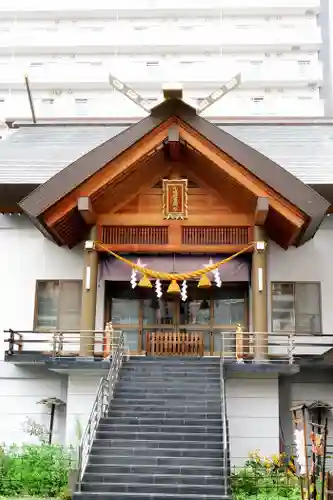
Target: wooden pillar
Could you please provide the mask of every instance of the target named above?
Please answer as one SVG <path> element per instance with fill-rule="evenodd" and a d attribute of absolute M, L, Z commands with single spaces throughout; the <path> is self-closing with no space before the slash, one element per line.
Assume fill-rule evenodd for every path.
<path fill-rule="evenodd" d="M 255 360 L 259 362 L 268 359 L 268 320 L 267 309 L 268 301 L 267 297 L 268 293 L 267 278 L 267 240 L 264 227 L 257 225 L 254 228 L 254 235 L 255 247 L 252 258 L 252 274 L 251 278 L 252 300 L 252 325 L 255 338 Z"/>
<path fill-rule="evenodd" d="M 98 267 L 98 254 L 93 243 L 96 239 L 96 227 L 94 226 L 90 232 L 90 240 L 85 243 L 84 256 L 84 268 L 82 294 L 81 324 L 80 327 L 81 331 L 80 342 L 80 356 L 93 356 L 94 352 L 94 336 L 96 311 L 97 289 Z"/>

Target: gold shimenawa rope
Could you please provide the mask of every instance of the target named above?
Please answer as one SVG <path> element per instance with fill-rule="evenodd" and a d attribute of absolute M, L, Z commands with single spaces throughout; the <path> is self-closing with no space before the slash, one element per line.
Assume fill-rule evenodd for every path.
<path fill-rule="evenodd" d="M 222 265 L 230 261 L 248 250 L 253 247 L 254 243 L 248 245 L 236 253 L 214 264 L 210 265 L 206 267 L 192 272 L 182 273 L 166 273 L 153 270 L 148 268 L 142 267 L 121 256 L 109 249 L 102 243 L 98 241 L 95 241 L 95 245 L 99 247 L 100 249 L 105 251 L 114 257 L 123 262 L 142 274 L 151 278 L 170 281 L 174 280 L 179 281 L 187 280 L 195 278 L 199 278 L 204 275 L 216 269 Z"/>

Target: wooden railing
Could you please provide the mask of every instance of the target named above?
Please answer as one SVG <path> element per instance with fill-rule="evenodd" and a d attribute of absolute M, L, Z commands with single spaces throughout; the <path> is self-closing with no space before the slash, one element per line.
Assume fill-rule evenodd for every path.
<path fill-rule="evenodd" d="M 146 337 L 147 354 L 155 356 L 204 356 L 204 343 L 202 334 L 198 333 L 188 333 L 166 332 L 159 332 L 151 333 L 147 332 Z"/>

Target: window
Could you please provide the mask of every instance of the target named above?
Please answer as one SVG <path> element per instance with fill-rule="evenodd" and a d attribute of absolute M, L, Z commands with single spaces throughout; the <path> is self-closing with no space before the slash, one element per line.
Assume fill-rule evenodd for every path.
<path fill-rule="evenodd" d="M 52 329 L 65 330 L 76 330 L 80 328 L 81 305 L 82 285 L 81 281 L 54 280 L 50 281 L 38 281 L 36 289 L 36 306 L 34 326 L 35 330 L 48 330 Z"/>
<path fill-rule="evenodd" d="M 264 101 L 264 97 L 259 97 L 259 96 L 257 97 L 253 97 L 251 98 L 252 102 L 256 103 L 260 103 Z"/>
<path fill-rule="evenodd" d="M 47 106 L 55 104 L 54 103 L 54 99 L 50 98 L 43 98 L 42 100 L 42 104 Z"/>
<path fill-rule="evenodd" d="M 313 283 L 272 283 L 272 328 L 274 332 L 284 331 L 305 334 L 321 334 L 321 306 L 320 283 L 311 282 Z"/>
<path fill-rule="evenodd" d="M 87 98 L 77 98 L 75 99 L 76 115 L 79 116 L 86 116 L 88 113 L 88 102 L 89 102 Z"/>

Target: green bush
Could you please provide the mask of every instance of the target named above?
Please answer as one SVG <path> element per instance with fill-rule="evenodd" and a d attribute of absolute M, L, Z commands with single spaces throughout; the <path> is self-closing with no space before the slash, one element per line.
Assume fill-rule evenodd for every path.
<path fill-rule="evenodd" d="M 286 464 L 286 457 L 283 455 L 276 455 L 272 457 L 267 457 L 261 458 L 258 451 L 250 454 L 249 460 L 246 461 L 243 468 L 232 474 L 231 483 L 234 500 L 249 500 L 253 499 L 258 500 L 282 500 L 286 499 L 291 500 L 300 500 L 301 496 L 299 483 L 293 472 L 289 470 Z"/>
<path fill-rule="evenodd" d="M 73 454 L 71 450 L 67 450 L 59 446 L 53 445 L 42 444 L 40 445 L 27 445 L 20 447 L 12 446 L 8 448 L 0 448 L 0 496 L 23 496 L 27 495 L 31 496 L 50 497 L 58 496 L 67 487 L 68 481 L 68 474 L 73 465 Z"/>

